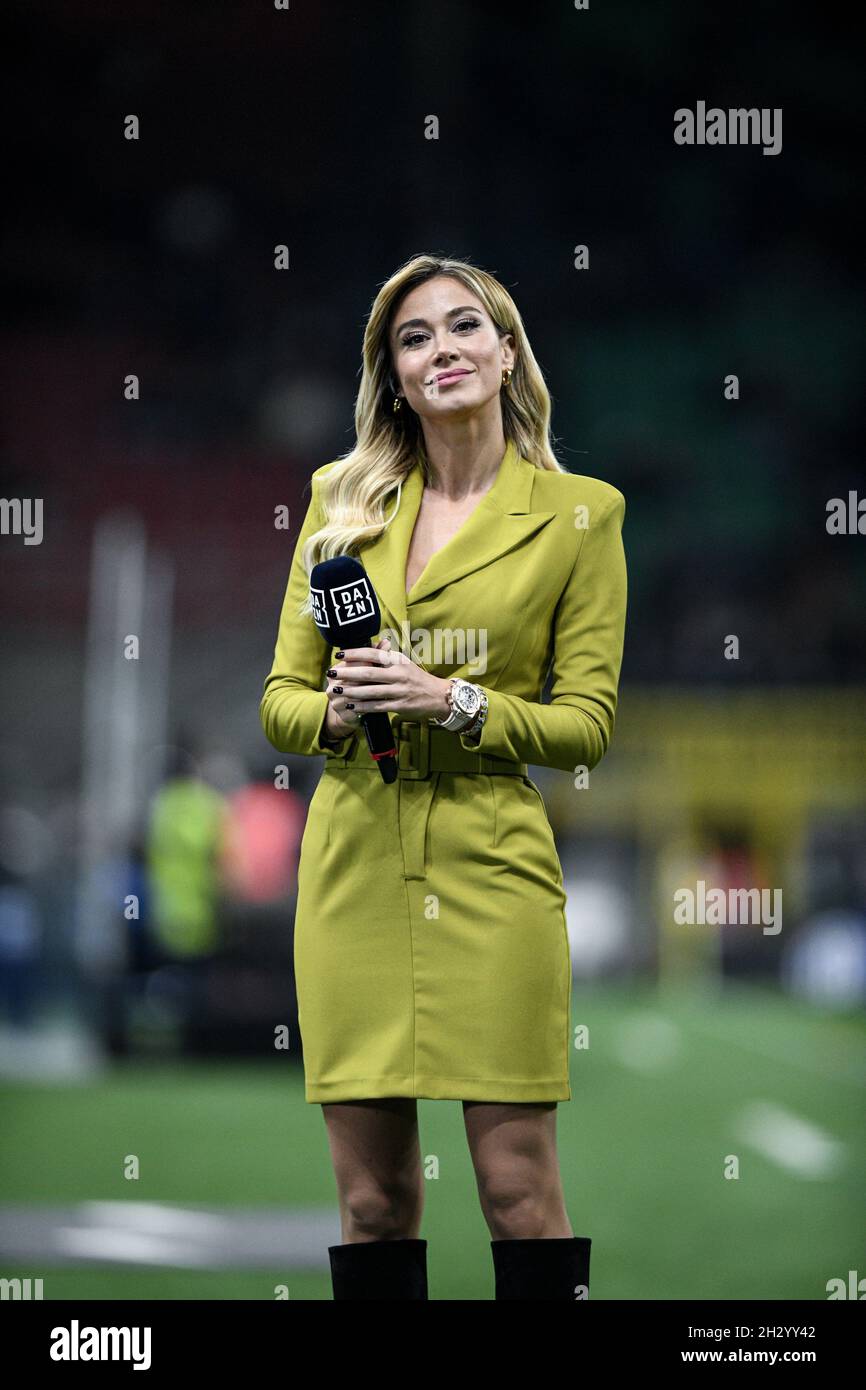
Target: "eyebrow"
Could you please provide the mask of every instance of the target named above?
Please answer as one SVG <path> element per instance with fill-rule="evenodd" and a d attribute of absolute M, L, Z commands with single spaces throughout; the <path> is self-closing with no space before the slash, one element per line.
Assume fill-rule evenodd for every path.
<path fill-rule="evenodd" d="M 421 326 L 430 327 L 429 322 L 422 318 L 415 318 L 406 321 L 393 331 L 396 338 L 406 328 L 412 326 Z M 446 317 L 451 317 L 469 311 L 476 313 L 482 312 L 475 306 L 470 306 L 460 306 L 447 311 Z"/>

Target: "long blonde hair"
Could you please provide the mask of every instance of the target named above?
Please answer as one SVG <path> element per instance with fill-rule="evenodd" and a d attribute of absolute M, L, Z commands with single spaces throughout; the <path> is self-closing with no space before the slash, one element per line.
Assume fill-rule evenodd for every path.
<path fill-rule="evenodd" d="M 317 562 L 353 552 L 380 535 L 396 512 L 396 506 L 387 514 L 387 497 L 405 481 L 417 462 L 428 479 L 426 454 L 420 419 L 403 400 L 402 409 L 395 414 L 389 330 L 398 304 L 411 289 L 437 276 L 451 276 L 463 283 L 483 303 L 500 337 L 510 333 L 514 336 L 516 360 L 511 381 L 501 392 L 503 431 L 521 456 L 540 468 L 567 473 L 553 452 L 550 433 L 551 398 L 532 350 L 518 309 L 506 288 L 491 274 L 464 260 L 420 254 L 407 261 L 378 290 L 364 332 L 362 375 L 355 408 L 356 444 L 320 480 L 319 493 L 326 524 L 308 538 L 301 556 L 308 575 Z M 310 612 L 309 594 L 299 612 Z"/>

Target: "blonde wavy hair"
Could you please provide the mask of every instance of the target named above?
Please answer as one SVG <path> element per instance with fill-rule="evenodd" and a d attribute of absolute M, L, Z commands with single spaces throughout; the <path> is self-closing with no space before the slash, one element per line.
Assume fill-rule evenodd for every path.
<path fill-rule="evenodd" d="M 378 289 L 364 332 L 362 375 L 355 408 L 356 443 L 319 482 L 319 496 L 327 523 L 307 539 L 301 558 L 308 575 L 317 562 L 357 551 L 381 535 L 399 508 L 402 484 L 419 462 L 426 482 L 430 478 L 420 419 L 404 399 L 400 412 L 393 412 L 394 387 L 389 332 L 402 298 L 417 286 L 437 276 L 454 277 L 475 294 L 488 313 L 500 338 L 509 333 L 514 337 L 516 358 L 510 385 L 501 391 L 503 431 L 520 455 L 541 469 L 567 473 L 553 452 L 550 430 L 551 398 L 528 340 L 520 313 L 507 289 L 491 274 L 465 260 L 420 254 L 407 261 Z M 388 516 L 387 501 L 396 488 L 396 503 Z M 310 612 L 309 594 L 298 612 Z"/>

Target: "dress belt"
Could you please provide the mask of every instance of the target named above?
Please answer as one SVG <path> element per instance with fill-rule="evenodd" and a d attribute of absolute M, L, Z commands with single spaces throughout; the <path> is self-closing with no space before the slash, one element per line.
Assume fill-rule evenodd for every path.
<path fill-rule="evenodd" d="M 423 722 L 398 720 L 391 721 L 398 751 L 398 779 L 425 779 L 433 772 L 455 772 L 510 775 L 526 777 L 528 764 L 465 749 L 457 734 Z M 363 730 L 354 736 L 345 756 L 328 758 L 326 767 L 338 770 L 342 767 L 378 772 L 375 760 L 371 757 Z"/>

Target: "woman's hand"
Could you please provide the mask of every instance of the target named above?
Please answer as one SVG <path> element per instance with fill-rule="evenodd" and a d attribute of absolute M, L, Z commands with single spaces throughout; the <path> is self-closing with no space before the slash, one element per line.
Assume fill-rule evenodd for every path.
<path fill-rule="evenodd" d="M 336 710 L 333 704 L 329 702 L 325 721 L 326 743 L 335 744 L 356 731 L 357 724 L 352 725 L 345 723 Z"/>
<path fill-rule="evenodd" d="M 373 648 L 346 649 L 344 656 L 338 664 L 329 669 L 327 693 L 333 710 L 345 728 L 344 733 L 355 728 L 361 716 L 377 712 L 394 712 L 406 719 L 421 721 L 430 718 L 446 718 L 451 711 L 447 697 L 451 680 L 437 677 L 426 671 L 399 651 L 392 651 L 389 640 L 386 636 Z"/>

